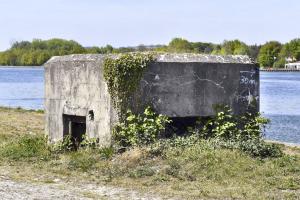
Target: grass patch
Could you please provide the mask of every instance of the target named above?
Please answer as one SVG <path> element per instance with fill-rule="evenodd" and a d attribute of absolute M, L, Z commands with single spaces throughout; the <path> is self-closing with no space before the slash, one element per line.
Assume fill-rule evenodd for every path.
<path fill-rule="evenodd" d="M 11 160 L 16 161 L 24 160 L 28 161 L 39 160 L 46 160 L 50 158 L 51 153 L 47 144 L 46 140 L 43 136 L 39 135 L 30 135 L 26 134 L 28 135 L 23 135 L 15 138 L 7 143 L 1 146 L 0 151 L 0 157 L 3 159 Z"/>
<path fill-rule="evenodd" d="M 96 152 L 92 151 L 78 151 L 76 152 L 71 152 L 69 156 L 68 169 L 73 170 L 80 170 L 86 172 L 90 170 L 93 170 L 97 161 L 97 156 Z"/>

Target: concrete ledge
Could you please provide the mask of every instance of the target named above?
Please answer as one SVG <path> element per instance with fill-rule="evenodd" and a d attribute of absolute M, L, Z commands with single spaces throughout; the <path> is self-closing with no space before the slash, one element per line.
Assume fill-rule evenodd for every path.
<path fill-rule="evenodd" d="M 156 61 L 159 62 L 167 62 L 190 63 L 196 62 L 201 63 L 226 63 L 249 64 L 254 64 L 253 60 L 248 57 L 249 56 L 241 55 L 225 55 L 227 56 L 215 55 L 198 54 L 188 53 L 157 53 L 156 56 Z M 111 57 L 116 58 L 122 55 L 123 54 L 72 54 L 74 55 L 59 56 L 55 56 L 50 59 L 47 63 L 60 62 L 64 62 L 85 61 L 94 61 L 101 60 L 106 57 Z"/>

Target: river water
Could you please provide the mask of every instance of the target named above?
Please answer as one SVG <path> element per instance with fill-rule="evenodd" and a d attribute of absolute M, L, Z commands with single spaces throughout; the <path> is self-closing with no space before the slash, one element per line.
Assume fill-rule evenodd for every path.
<path fill-rule="evenodd" d="M 271 123 L 267 128 L 265 137 L 268 139 L 300 144 L 300 72 L 261 72 L 260 81 L 260 110 L 264 116 L 271 119 Z M 44 83 L 44 72 L 43 68 L 0 68 L 0 106 L 20 107 L 28 109 L 43 109 Z"/>
<path fill-rule="evenodd" d="M 44 87 L 44 69 L 39 67 L 31 68 L 15 68 L 11 67 L 9 68 L 0 68 L 0 106 L 19 107 L 30 109 L 43 109 Z"/>

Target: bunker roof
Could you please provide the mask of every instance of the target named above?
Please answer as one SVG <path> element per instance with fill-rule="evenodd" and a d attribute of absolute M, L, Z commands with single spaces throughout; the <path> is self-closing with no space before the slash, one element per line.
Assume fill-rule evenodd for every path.
<path fill-rule="evenodd" d="M 247 56 L 245 55 L 224 55 L 226 56 L 218 55 L 195 54 L 191 53 L 160 53 L 156 55 L 156 61 L 159 62 L 171 62 L 186 63 L 190 62 L 209 63 L 229 63 L 250 64 L 254 64 L 253 60 Z M 112 57 L 116 58 L 123 54 L 72 54 L 74 55 L 58 56 L 54 56 L 46 63 L 61 62 L 92 61 L 96 61 L 101 60 L 106 57 Z"/>

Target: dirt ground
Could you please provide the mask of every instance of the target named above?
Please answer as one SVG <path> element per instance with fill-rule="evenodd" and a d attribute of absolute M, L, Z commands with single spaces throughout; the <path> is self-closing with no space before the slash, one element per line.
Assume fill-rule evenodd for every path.
<path fill-rule="evenodd" d="M 160 200 L 160 197 L 155 197 L 151 195 L 147 194 L 143 194 L 127 189 L 113 187 L 94 184 L 80 184 L 69 182 L 65 182 L 59 179 L 54 179 L 52 183 L 40 183 L 36 182 L 16 181 L 9 178 L 5 176 L 0 176 L 0 199 L 7 200 L 34 200 L 51 200 L 55 199 L 74 200 L 106 199 L 117 200 L 129 199 L 134 200 Z"/>

